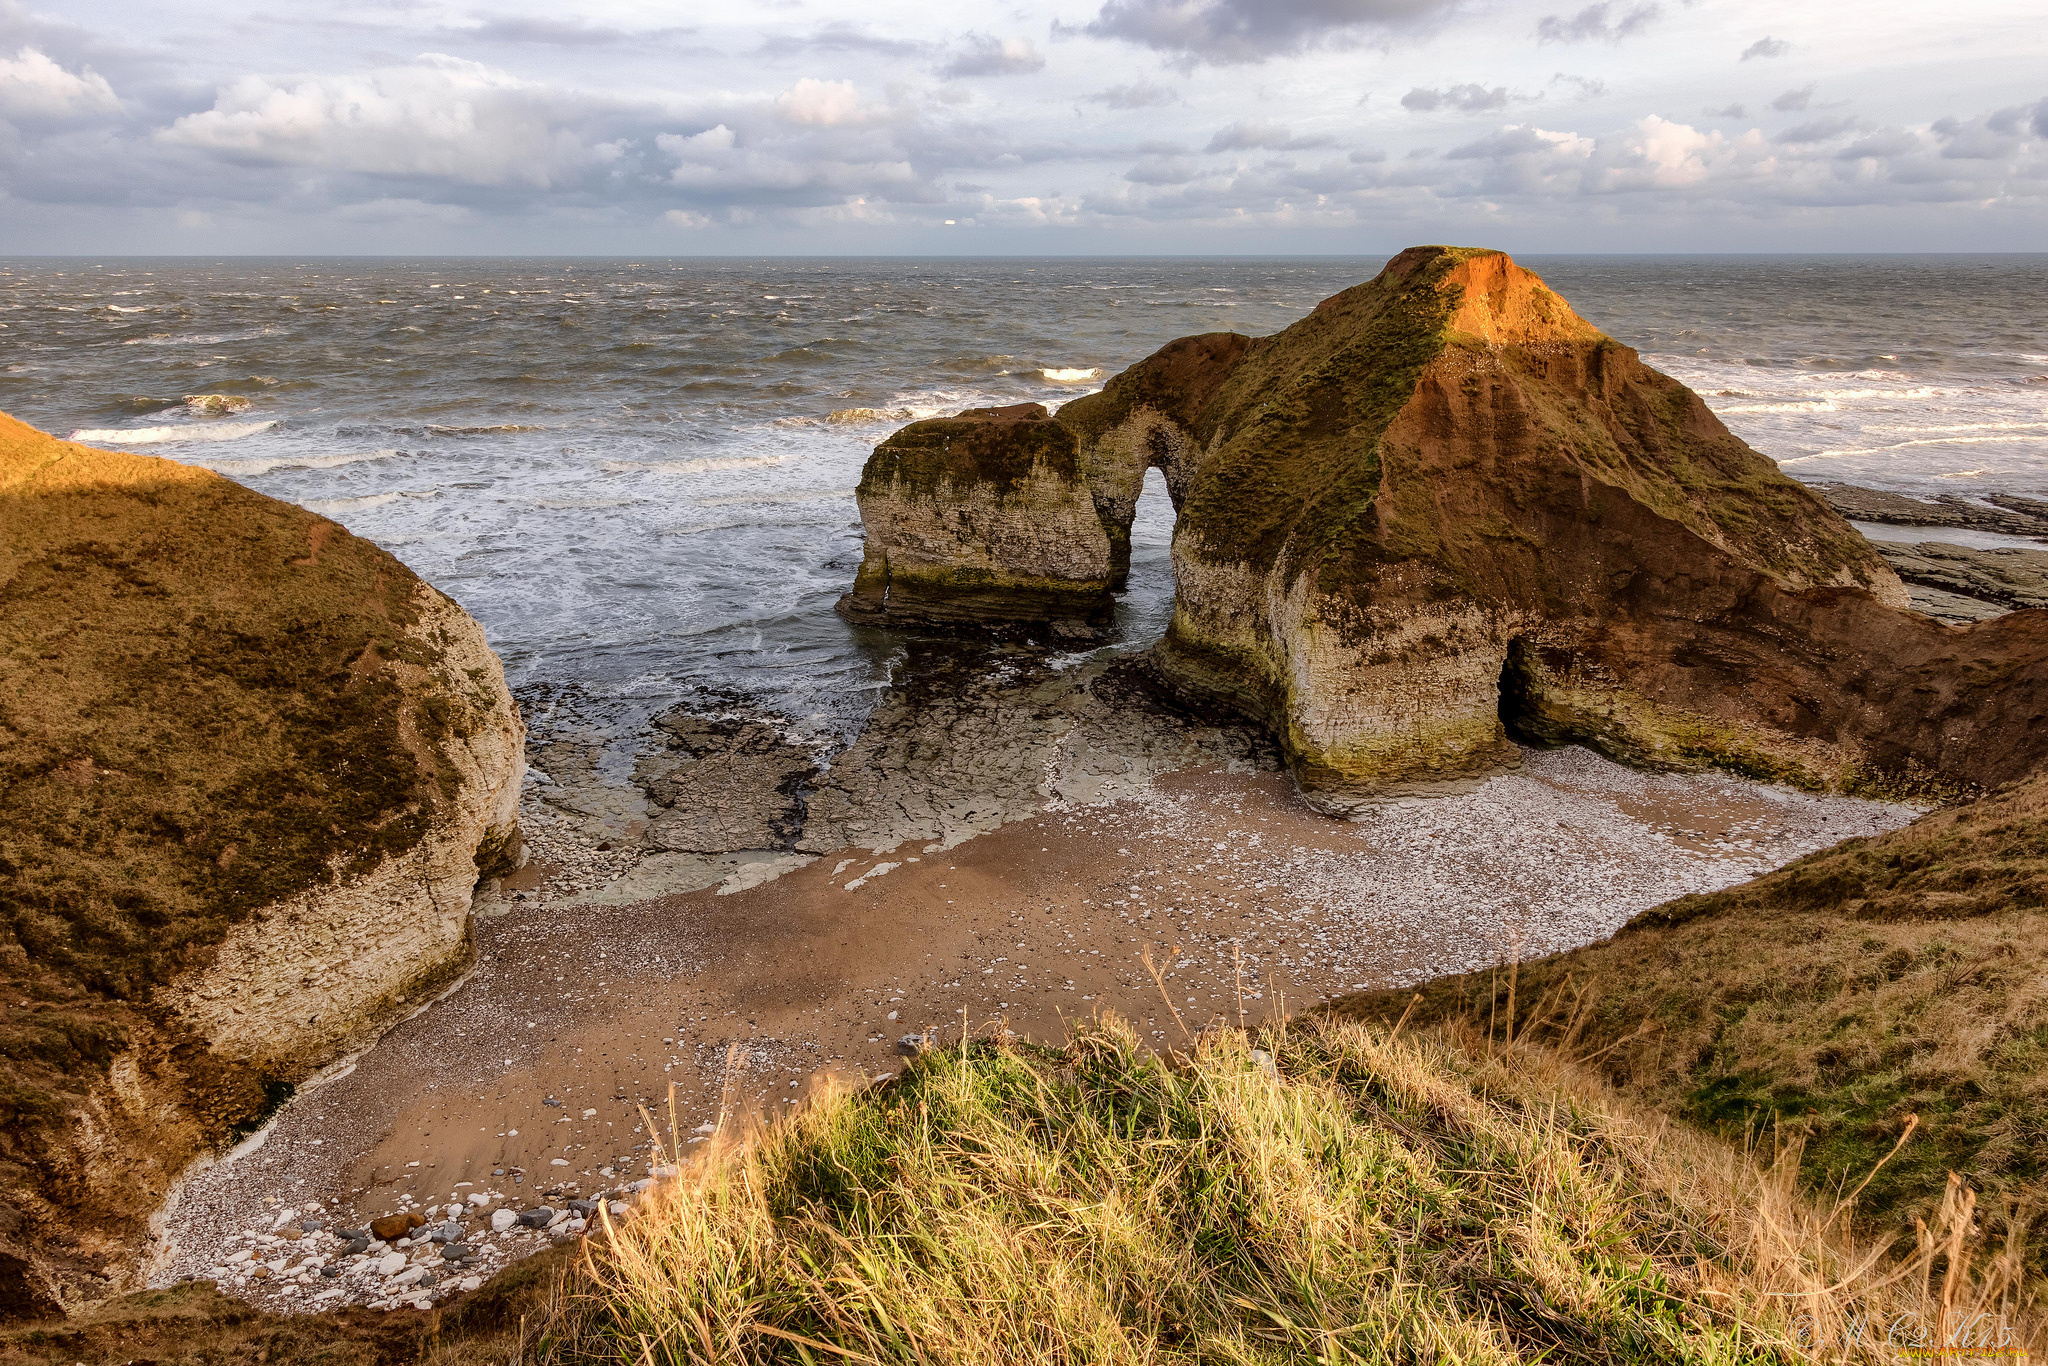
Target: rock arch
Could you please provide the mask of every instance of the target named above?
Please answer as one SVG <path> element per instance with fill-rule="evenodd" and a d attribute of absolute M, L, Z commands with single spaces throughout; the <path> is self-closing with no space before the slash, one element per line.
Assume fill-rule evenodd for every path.
<path fill-rule="evenodd" d="M 1820 499 L 1727 431 L 1696 395 L 1581 319 L 1540 280 L 1499 252 L 1430 246 L 1403 251 L 1373 280 L 1330 298 L 1284 332 L 1257 340 L 1222 332 L 1177 340 L 1054 415 L 1034 404 L 912 424 L 877 447 L 859 488 L 867 557 L 842 609 L 852 619 L 908 624 L 1040 624 L 1082 635 L 1104 623 L 1129 566 L 1129 529 L 1146 469 L 1162 468 L 1176 509 L 1174 617 L 1154 656 L 1178 687 L 1269 724 L 1310 802 L 1337 813 L 1388 793 L 1480 777 L 1515 755 L 1501 718 L 1504 676 L 1519 726 L 1657 768 L 1715 765 L 1821 788 L 1915 766 L 1963 782 L 2001 782 L 2048 756 L 2048 610 L 1953 629 L 1906 610 L 1903 587 L 1865 541 Z"/>

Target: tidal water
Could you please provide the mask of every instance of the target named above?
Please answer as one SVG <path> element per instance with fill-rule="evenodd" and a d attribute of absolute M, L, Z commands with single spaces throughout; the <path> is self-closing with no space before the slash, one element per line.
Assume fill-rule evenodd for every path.
<path fill-rule="evenodd" d="M 1271 333 L 1380 267 L 1367 258 L 1015 260 L 0 260 L 0 409 L 59 435 L 200 464 L 316 511 L 387 547 L 483 621 L 536 730 L 591 727 L 628 741 L 651 713 L 678 702 L 746 695 L 827 736 L 847 733 L 886 680 L 899 643 L 833 616 L 861 554 L 853 490 L 868 450 L 901 422 L 979 405 L 1074 398 L 1174 337 L 1207 330 Z M 1923 493 L 2048 492 L 2048 257 L 1528 258 L 1582 314 L 1700 392 L 1730 426 L 1793 475 Z M 1133 578 L 1120 623 L 1127 644 L 1156 637 L 1171 599 L 1170 513 L 1155 475 L 1134 534 Z"/>

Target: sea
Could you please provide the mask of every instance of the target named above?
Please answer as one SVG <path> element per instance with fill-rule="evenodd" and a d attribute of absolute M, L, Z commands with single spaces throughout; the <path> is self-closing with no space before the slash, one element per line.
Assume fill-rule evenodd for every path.
<path fill-rule="evenodd" d="M 824 746 L 849 736 L 903 660 L 903 640 L 833 615 L 861 557 L 854 488 L 871 447 L 903 422 L 977 406 L 1077 398 L 1174 337 L 1205 331 L 1274 332 L 1380 268 L 1383 256 L 1255 259 L 0 259 L 0 409 L 59 436 L 196 463 L 325 515 L 387 548 L 483 622 L 539 742 L 556 733 L 604 736 L 622 773 L 650 717 L 672 706 L 748 702 L 777 711 Z M 1699 392 L 1731 428 L 1795 477 L 1925 494 L 2048 493 L 2048 256 L 1572 257 L 1522 258 L 1590 320 Z M 1171 512 L 1155 471 L 1134 529 L 1133 577 L 1110 649 L 1142 647 L 1163 629 L 1171 602 Z"/>

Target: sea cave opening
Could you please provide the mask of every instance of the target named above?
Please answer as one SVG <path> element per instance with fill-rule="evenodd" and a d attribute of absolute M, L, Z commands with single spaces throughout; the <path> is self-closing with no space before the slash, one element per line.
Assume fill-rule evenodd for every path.
<path fill-rule="evenodd" d="M 1130 530 L 1130 566 L 1127 581 L 1117 596 L 1114 621 L 1118 638 L 1128 641 L 1152 642 L 1162 636 L 1171 617 L 1176 586 L 1170 550 L 1177 515 L 1162 472 L 1156 465 L 1146 471 Z"/>

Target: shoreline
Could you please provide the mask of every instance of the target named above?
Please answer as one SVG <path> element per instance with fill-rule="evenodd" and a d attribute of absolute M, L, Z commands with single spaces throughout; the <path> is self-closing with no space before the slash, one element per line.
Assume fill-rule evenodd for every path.
<path fill-rule="evenodd" d="M 1215 1019 L 1258 1018 L 1359 986 L 1392 986 L 1604 939 L 1636 912 L 1685 893 L 1729 885 L 1839 840 L 1905 824 L 1918 810 L 1849 798 L 1808 796 L 1716 774 L 1647 776 L 1573 749 L 1539 753 L 1466 793 L 1392 802 L 1359 821 L 1335 822 L 1306 810 L 1279 775 L 1192 770 L 1156 776 L 1139 792 L 1095 805 L 1065 802 L 943 850 L 906 842 L 885 853 L 846 849 L 727 896 L 711 888 L 617 904 L 594 897 L 500 903 L 478 921 L 478 965 L 467 981 L 386 1034 L 345 1073 L 284 1106 L 260 1148 L 191 1175 L 166 1219 L 152 1285 L 198 1277 L 271 1310 L 428 1303 L 578 1230 L 568 1201 L 614 1196 L 650 1174 L 641 1104 L 665 1118 L 674 1082 L 677 1137 L 687 1149 L 732 1108 L 772 1114 L 824 1085 L 851 1085 L 898 1070 L 903 1035 L 957 1040 L 962 1025 L 1051 1039 L 1073 1018 L 1115 1010 L 1161 1047 Z M 473 1265 L 449 1265 L 434 1242 L 344 1255 L 332 1232 L 296 1229 L 308 1217 L 345 1229 L 406 1209 L 441 1222 L 453 1204 Z M 565 1215 L 547 1229 L 489 1230 L 486 1213 L 542 1208 Z M 1168 1011 L 1142 960 L 1149 954 L 1173 998 Z M 418 1261 L 436 1279 L 393 1286 Z M 269 1262 L 262 1280 L 237 1271 Z"/>

